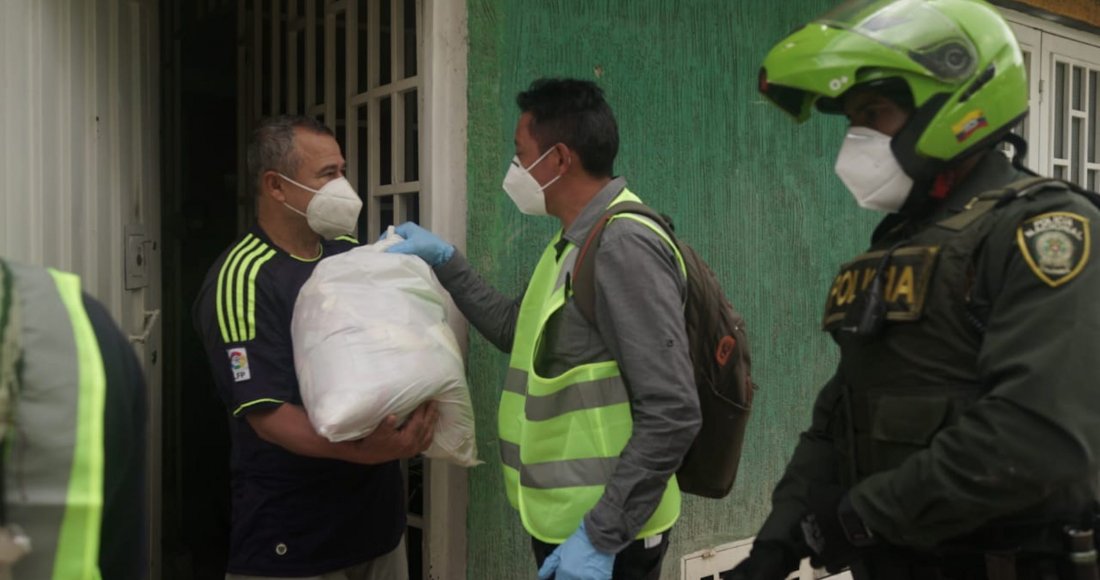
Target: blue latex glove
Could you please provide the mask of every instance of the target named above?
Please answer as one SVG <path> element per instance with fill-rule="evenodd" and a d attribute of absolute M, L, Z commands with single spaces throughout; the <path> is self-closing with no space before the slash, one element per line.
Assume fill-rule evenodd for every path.
<path fill-rule="evenodd" d="M 601 552 L 592 545 L 586 532 L 583 520 L 580 526 L 568 539 L 548 556 L 539 570 L 538 575 L 539 580 L 547 580 L 553 576 L 557 580 L 611 580 L 615 555 Z"/>
<path fill-rule="evenodd" d="M 453 245 L 447 243 L 429 231 L 412 222 L 407 222 L 395 227 L 395 233 L 405 239 L 386 250 L 387 253 L 396 253 L 416 255 L 433 267 L 443 264 L 450 260 L 454 253 L 455 249 Z M 385 240 L 385 233 L 381 238 Z"/>

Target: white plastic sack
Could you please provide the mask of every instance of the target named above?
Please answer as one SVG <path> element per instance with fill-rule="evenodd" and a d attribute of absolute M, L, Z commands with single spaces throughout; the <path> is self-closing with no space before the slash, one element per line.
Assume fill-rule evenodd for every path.
<path fill-rule="evenodd" d="M 392 235 L 382 242 L 356 249 L 321 261 L 298 295 L 291 326 L 295 366 L 304 406 L 316 431 L 331 441 L 353 440 L 370 434 L 388 415 L 395 414 L 403 421 L 417 406 L 430 399 L 436 400 L 440 416 L 432 443 L 425 455 L 467 466 L 478 464 L 473 415 L 460 350 L 445 317 L 443 290 L 428 265 L 416 256 L 383 253 L 384 248 L 400 240 Z"/>

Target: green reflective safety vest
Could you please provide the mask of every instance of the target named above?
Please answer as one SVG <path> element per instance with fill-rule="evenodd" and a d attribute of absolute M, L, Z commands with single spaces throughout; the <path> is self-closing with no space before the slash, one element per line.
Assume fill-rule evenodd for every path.
<path fill-rule="evenodd" d="M 632 432 L 632 418 L 628 393 L 615 360 L 579 365 L 556 377 L 539 377 L 533 363 L 548 320 L 567 303 L 566 277 L 575 263 L 578 247 L 569 242 L 560 253 L 556 247 L 562 238 L 561 231 L 548 244 L 537 265 L 521 303 L 507 376 L 501 397 L 498 420 L 503 470 L 508 501 L 518 510 L 525 529 L 539 541 L 555 544 L 564 542 L 579 526 L 583 517 L 599 501 Z M 679 516 L 682 499 L 674 475 L 669 481 L 657 509 L 643 527 L 637 538 L 647 537 L 668 530 Z M 619 217 L 638 221 L 653 230 L 675 250 L 683 272 L 687 271 L 676 247 L 659 226 L 644 217 L 625 214 Z M 610 205 L 625 201 L 641 202 L 637 196 L 625 189 Z"/>
<path fill-rule="evenodd" d="M 79 278 L 72 274 L 0 262 L 0 330 L 5 348 L 20 344 L 16 386 L 18 390 L 10 410 L 10 428 L 5 437 L 5 480 L 7 517 L 10 523 L 20 525 L 32 541 L 32 553 L 18 561 L 11 570 L 16 578 L 67 580 L 99 580 L 99 547 L 103 508 L 105 372 L 96 336 L 84 307 Z"/>

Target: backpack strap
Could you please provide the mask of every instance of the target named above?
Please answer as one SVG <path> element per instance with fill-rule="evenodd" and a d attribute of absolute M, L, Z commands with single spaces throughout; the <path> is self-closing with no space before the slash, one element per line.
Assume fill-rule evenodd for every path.
<path fill-rule="evenodd" d="M 587 259 L 595 254 L 601 244 L 603 230 L 611 219 L 619 215 L 629 213 L 649 218 L 665 231 L 674 244 L 676 239 L 672 227 L 663 216 L 651 208 L 641 203 L 630 201 L 623 201 L 612 205 L 600 216 L 590 230 L 578 252 L 571 278 L 571 285 L 574 301 L 581 313 L 592 325 L 596 325 L 594 277 L 595 259 Z"/>
<path fill-rule="evenodd" d="M 1044 177 L 1031 176 L 1011 183 L 1002 188 L 995 189 L 984 192 L 973 198 L 965 205 L 962 211 L 937 223 L 938 226 L 954 231 L 962 231 L 993 209 L 1006 204 L 1016 199 L 1028 196 L 1043 190 L 1057 186 L 1068 187 L 1066 183 L 1056 179 Z"/>

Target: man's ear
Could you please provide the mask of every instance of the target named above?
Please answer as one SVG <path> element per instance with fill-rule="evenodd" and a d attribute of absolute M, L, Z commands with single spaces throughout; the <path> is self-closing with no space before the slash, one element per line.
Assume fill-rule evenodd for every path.
<path fill-rule="evenodd" d="M 270 197 L 281 204 L 286 202 L 286 193 L 284 189 L 285 182 L 275 170 L 268 170 L 263 173 L 260 179 L 261 193 Z"/>
<path fill-rule="evenodd" d="M 557 151 L 558 167 L 555 168 L 558 175 L 565 175 L 572 169 L 572 164 L 578 161 L 576 153 L 563 143 L 559 142 L 553 146 Z"/>

